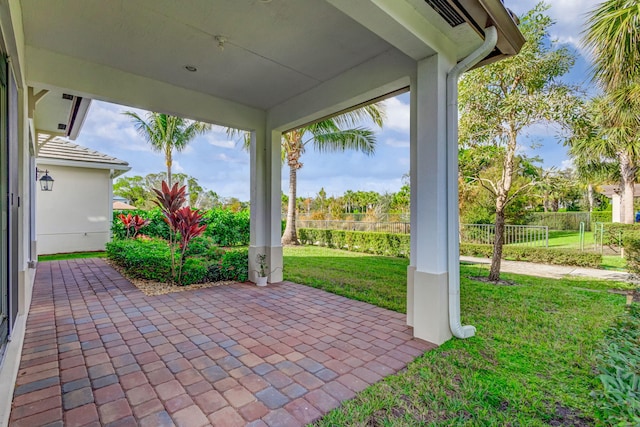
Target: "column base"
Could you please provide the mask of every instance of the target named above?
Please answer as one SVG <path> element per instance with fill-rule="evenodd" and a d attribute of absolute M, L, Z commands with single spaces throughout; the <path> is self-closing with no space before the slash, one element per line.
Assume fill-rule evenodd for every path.
<path fill-rule="evenodd" d="M 448 273 L 435 274 L 418 271 L 415 271 L 413 275 L 413 317 L 414 337 L 421 339 L 440 345 L 452 338 L 452 335 L 449 324 L 449 316 Z"/>
<path fill-rule="evenodd" d="M 406 311 L 407 315 L 406 320 L 408 326 L 414 326 L 414 276 L 416 271 L 416 267 L 411 265 L 407 267 L 407 296 Z"/>
<path fill-rule="evenodd" d="M 256 279 L 258 275 L 259 267 L 256 259 L 258 254 L 266 254 L 266 264 L 267 262 L 269 272 L 268 277 L 268 283 L 275 283 L 283 281 L 283 250 L 282 246 L 269 247 L 263 246 L 249 246 L 249 280 L 255 283 Z"/>

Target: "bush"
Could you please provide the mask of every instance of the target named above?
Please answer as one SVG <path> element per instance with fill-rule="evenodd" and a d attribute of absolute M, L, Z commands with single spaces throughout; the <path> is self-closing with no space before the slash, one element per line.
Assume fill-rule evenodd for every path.
<path fill-rule="evenodd" d="M 640 232 L 635 232 L 631 233 L 627 233 L 623 240 L 623 244 L 625 251 L 625 256 L 629 272 L 637 276 L 640 276 Z"/>
<path fill-rule="evenodd" d="M 232 249 L 225 252 L 220 262 L 219 273 L 222 280 L 235 280 L 241 282 L 248 281 L 248 266 L 249 260 L 248 249 L 243 248 L 241 249 Z"/>
<path fill-rule="evenodd" d="M 602 422 L 607 425 L 628 426 L 640 426 L 640 374 L 638 370 L 640 363 L 640 305 L 632 304 L 628 312 L 618 319 L 615 324 L 606 331 L 604 343 L 596 356 L 598 370 L 602 388 L 592 394 L 599 399 L 597 403 Z"/>
<path fill-rule="evenodd" d="M 591 221 L 593 222 L 597 222 L 610 223 L 612 220 L 612 211 L 592 211 L 591 214 Z"/>
<path fill-rule="evenodd" d="M 556 249 L 529 247 L 513 246 L 504 245 L 502 254 L 504 259 L 548 264 L 600 268 L 602 261 L 602 256 L 598 253 L 567 249 Z M 460 251 L 461 255 L 491 258 L 493 254 L 493 245 L 481 244 L 460 244 Z"/>
<path fill-rule="evenodd" d="M 250 212 L 246 210 L 238 212 L 222 209 L 213 209 L 204 213 L 202 223 L 207 225 L 207 229 L 203 235 L 210 238 L 216 244 L 222 246 L 229 246 L 248 245 L 250 238 Z M 140 231 L 150 237 L 169 239 L 169 228 L 165 221 L 162 211 L 157 207 L 148 211 L 141 210 L 121 211 L 114 211 L 111 231 L 114 238 L 123 239 L 126 235 L 126 231 L 118 217 L 120 213 L 136 215 L 136 214 L 145 219 L 149 219 L 150 223 Z"/>
<path fill-rule="evenodd" d="M 400 257 L 408 257 L 410 250 L 410 235 L 389 233 L 337 230 L 311 229 L 303 228 L 298 230 L 298 236 L 301 243 L 324 246 L 358 252 Z"/>
<path fill-rule="evenodd" d="M 125 239 L 121 240 L 114 240 L 106 245 L 107 257 L 117 265 L 122 268 L 128 277 L 168 283 L 172 281 L 170 252 L 167 242 L 161 239 Z M 194 245 L 194 251 L 198 253 L 186 259 L 182 269 L 181 284 L 186 285 L 224 280 L 234 280 L 242 282 L 248 280 L 248 249 L 244 248 L 240 249 L 223 250 L 209 245 L 211 240 L 204 238 Z"/>
<path fill-rule="evenodd" d="M 250 238 L 250 214 L 248 210 L 242 211 L 235 213 L 229 210 L 221 209 L 213 209 L 204 214 L 204 223 L 208 225 L 204 236 L 212 238 L 214 242 L 222 246 L 248 245 Z"/>
<path fill-rule="evenodd" d="M 131 277 L 164 282 L 171 282 L 171 264 L 169 247 L 165 241 L 158 239 L 145 240 L 143 239 L 126 239 L 124 240 L 116 240 L 107 243 L 106 248 L 107 257 L 117 265 L 124 269 L 127 275 Z"/>
<path fill-rule="evenodd" d="M 627 235 L 640 232 L 640 224 L 607 223 L 605 223 L 604 226 L 603 240 L 602 238 L 603 245 L 608 246 L 614 249 L 623 246 L 623 243 Z"/>

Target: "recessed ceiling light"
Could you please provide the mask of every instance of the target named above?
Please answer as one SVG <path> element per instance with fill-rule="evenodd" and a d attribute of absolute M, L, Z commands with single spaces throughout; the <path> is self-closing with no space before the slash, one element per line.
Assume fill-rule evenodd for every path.
<path fill-rule="evenodd" d="M 196 72 L 197 70 L 197 68 L 195 66 L 191 65 L 185 65 L 184 68 L 188 71 L 192 72 Z"/>
<path fill-rule="evenodd" d="M 269 3 L 273 0 L 259 0 L 260 3 Z"/>

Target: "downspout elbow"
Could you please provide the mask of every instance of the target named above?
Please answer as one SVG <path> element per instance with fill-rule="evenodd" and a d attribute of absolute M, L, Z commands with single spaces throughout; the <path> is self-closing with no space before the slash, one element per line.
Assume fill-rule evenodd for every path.
<path fill-rule="evenodd" d="M 448 281 L 449 293 L 449 323 L 452 334 L 458 338 L 468 338 L 475 335 L 476 329 L 473 325 L 461 325 L 460 310 L 460 280 L 459 247 L 458 189 L 457 185 L 458 165 L 458 94 L 457 85 L 459 76 L 483 59 L 495 48 L 497 41 L 497 30 L 493 26 L 485 29 L 485 42 L 477 49 L 453 67 L 447 76 L 446 96 L 447 96 L 447 176 L 450 187 L 448 203 L 449 218 L 448 231 L 448 238 L 449 254 L 448 263 L 449 277 Z"/>

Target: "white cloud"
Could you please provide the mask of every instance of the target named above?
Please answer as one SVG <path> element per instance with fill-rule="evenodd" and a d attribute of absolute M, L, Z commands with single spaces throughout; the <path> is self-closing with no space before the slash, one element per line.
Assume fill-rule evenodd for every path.
<path fill-rule="evenodd" d="M 561 162 L 560 169 L 564 170 L 565 169 L 574 169 L 573 159 L 566 159 Z"/>
<path fill-rule="evenodd" d="M 551 6 L 547 13 L 555 21 L 555 25 L 551 26 L 550 33 L 551 37 L 557 40 L 561 43 L 569 44 L 582 52 L 581 39 L 581 34 L 585 27 L 586 18 L 586 14 L 593 10 L 602 0 L 547 0 L 547 3 Z M 511 0 L 506 2 L 506 6 L 512 9 L 516 14 L 521 15 L 525 13 L 536 5 L 539 0 L 521 0 L 519 1 Z"/>
<path fill-rule="evenodd" d="M 404 139 L 388 138 L 385 140 L 385 144 L 392 147 L 397 148 L 406 148 L 410 146 L 409 140 Z"/>
<path fill-rule="evenodd" d="M 402 102 L 397 96 L 384 101 L 384 103 L 386 114 L 386 119 L 384 123 L 384 127 L 393 130 L 403 132 L 409 132 L 410 126 L 410 105 Z"/>
<path fill-rule="evenodd" d="M 178 161 L 174 160 L 172 162 L 172 173 L 185 173 L 185 170 Z"/>

